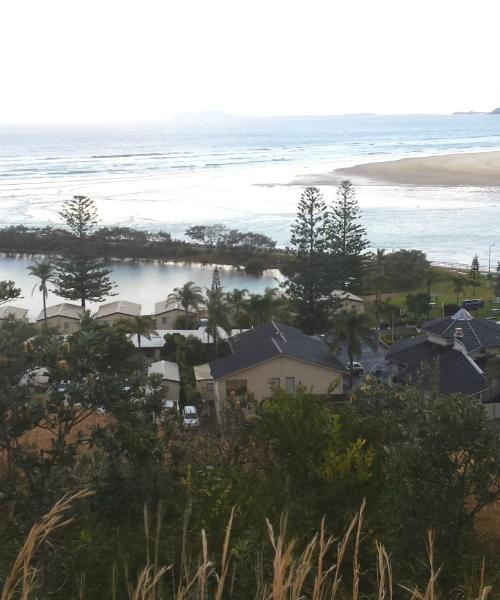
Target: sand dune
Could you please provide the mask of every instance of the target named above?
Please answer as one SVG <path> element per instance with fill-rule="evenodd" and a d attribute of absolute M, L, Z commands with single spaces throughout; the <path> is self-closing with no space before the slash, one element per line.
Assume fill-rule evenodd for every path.
<path fill-rule="evenodd" d="M 379 181 L 390 183 L 426 186 L 500 186 L 500 151 L 485 152 L 454 154 L 438 156 L 408 158 L 398 160 L 363 164 L 350 167 L 337 169 L 331 173 L 332 180 L 336 180 L 340 177 L 363 177 Z M 324 180 L 324 175 L 320 175 L 320 179 Z"/>

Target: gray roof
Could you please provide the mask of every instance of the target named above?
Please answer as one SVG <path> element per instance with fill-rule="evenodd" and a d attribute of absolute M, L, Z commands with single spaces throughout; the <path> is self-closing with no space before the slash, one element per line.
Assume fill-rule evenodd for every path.
<path fill-rule="evenodd" d="M 162 360 L 152 363 L 148 370 L 148 375 L 157 374 L 161 374 L 163 379 L 169 381 L 180 382 L 179 368 L 177 363 L 169 361 Z"/>
<path fill-rule="evenodd" d="M 284 356 L 326 367 L 339 372 L 345 372 L 345 369 L 338 359 L 333 356 L 326 345 L 322 340 L 306 335 L 298 329 L 279 323 L 270 322 L 256 327 L 228 339 L 233 353 L 210 362 L 210 369 L 212 374 L 216 379 L 266 361 L 279 356 Z"/>
<path fill-rule="evenodd" d="M 500 326 L 493 321 L 474 317 L 464 309 L 460 309 L 457 313 L 448 317 L 444 317 L 425 322 L 422 326 L 422 330 L 439 336 L 448 339 L 453 339 L 457 328 L 462 330 L 464 336 L 459 338 L 468 352 L 476 352 L 484 348 L 500 346 Z"/>
<path fill-rule="evenodd" d="M 7 319 L 10 315 L 16 319 L 23 319 L 27 317 L 28 309 L 7 305 L 3 305 L 5 306 L 0 306 L 0 320 Z"/>
<path fill-rule="evenodd" d="M 126 316 L 139 316 L 141 311 L 141 306 L 140 304 L 127 301 L 114 301 L 99 306 L 98 310 L 96 314 L 96 319 L 97 319 L 114 314 L 122 314 Z"/>
<path fill-rule="evenodd" d="M 427 336 L 420 336 L 408 339 L 393 345 L 386 354 L 387 360 L 394 361 L 403 366 L 403 370 L 398 373 L 395 379 L 400 382 L 412 384 L 430 390 L 436 383 L 439 392 L 446 395 L 460 393 L 474 396 L 487 389 L 489 385 L 482 371 L 472 358 L 452 346 L 444 346 L 428 341 Z"/>
<path fill-rule="evenodd" d="M 81 306 L 68 303 L 62 303 L 47 307 L 47 318 L 57 317 L 57 316 L 71 319 L 80 320 L 84 310 Z M 43 309 L 38 316 L 37 321 L 45 320 L 44 319 Z"/>
<path fill-rule="evenodd" d="M 177 301 L 172 298 L 168 298 L 166 299 L 155 303 L 155 309 L 154 314 L 156 315 L 175 310 L 185 312 L 180 302 Z M 189 312 L 194 312 L 193 310 Z"/>

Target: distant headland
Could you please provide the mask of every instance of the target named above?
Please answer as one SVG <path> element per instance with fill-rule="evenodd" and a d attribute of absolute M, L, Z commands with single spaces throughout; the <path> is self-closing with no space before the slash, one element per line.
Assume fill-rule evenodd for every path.
<path fill-rule="evenodd" d="M 457 111 L 452 114 L 456 115 L 472 115 L 476 114 L 489 115 L 500 114 L 500 107 L 499 107 L 489 112 L 479 111 Z"/>

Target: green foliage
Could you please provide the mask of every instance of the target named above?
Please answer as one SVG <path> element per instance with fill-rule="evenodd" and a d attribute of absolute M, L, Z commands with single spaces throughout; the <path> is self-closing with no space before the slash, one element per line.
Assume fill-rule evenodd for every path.
<path fill-rule="evenodd" d="M 424 252 L 417 250 L 411 250 L 403 249 L 386 255 L 384 261 L 386 274 L 390 279 L 394 290 L 408 290 L 420 285 L 423 281 L 425 275 L 429 268 L 429 263 Z"/>
<path fill-rule="evenodd" d="M 53 261 L 47 260 L 41 261 L 34 261 L 34 264 L 27 267 L 30 275 L 38 278 L 39 283 L 34 286 L 32 294 L 38 285 L 38 290 L 42 293 L 43 307 L 44 319 L 47 320 L 46 307 L 46 301 L 48 294 L 48 289 L 47 284 L 53 282 L 55 274 Z"/>
<path fill-rule="evenodd" d="M 5 303 L 11 300 L 19 297 L 21 292 L 20 288 L 16 288 L 14 281 L 0 281 L 0 305 Z"/>
<path fill-rule="evenodd" d="M 429 313 L 430 307 L 430 303 L 431 299 L 429 293 L 425 292 L 424 293 L 412 294 L 408 294 L 406 300 L 406 304 L 411 314 L 417 319 L 421 318 L 424 315 Z"/>
<path fill-rule="evenodd" d="M 94 230 L 97 220 L 97 210 L 93 201 L 85 196 L 76 196 L 70 200 L 66 201 L 60 213 L 72 233 L 74 245 L 68 254 L 56 262 L 55 294 L 71 300 L 79 300 L 84 309 L 87 301 L 96 302 L 101 302 L 107 297 L 113 295 L 114 284 L 109 279 L 110 269 L 105 268 L 102 260 L 98 258 L 95 249 L 90 240 L 90 235 Z"/>
<path fill-rule="evenodd" d="M 481 286 L 481 278 L 480 267 L 477 254 L 473 258 L 471 265 L 468 275 L 469 277 L 469 282 L 473 289 L 473 294 L 475 294 L 476 288 Z"/>
<path fill-rule="evenodd" d="M 185 312 L 192 311 L 198 311 L 200 307 L 204 302 L 203 294 L 201 288 L 192 281 L 189 281 L 179 288 L 179 287 L 174 288 L 173 292 L 169 295 L 168 299 L 179 303 Z"/>
<path fill-rule="evenodd" d="M 291 244 L 294 250 L 293 273 L 283 285 L 289 299 L 291 308 L 295 314 L 298 326 L 306 332 L 311 333 L 321 331 L 327 322 L 328 311 L 331 306 L 330 294 L 333 288 L 327 268 L 327 239 L 326 235 L 327 213 L 327 208 L 319 189 L 314 187 L 309 187 L 302 193 L 298 208 L 297 216 L 292 228 Z"/>
<path fill-rule="evenodd" d="M 364 254 L 369 245 L 364 227 L 359 223 L 360 215 L 360 209 L 355 194 L 355 190 L 351 182 L 343 179 L 340 184 L 337 193 L 336 199 L 333 203 L 327 221 L 326 233 L 330 251 L 333 257 L 331 264 L 333 267 L 332 280 L 338 282 L 341 289 L 348 289 L 354 291 L 359 291 L 362 285 L 363 271 L 366 258 Z"/>

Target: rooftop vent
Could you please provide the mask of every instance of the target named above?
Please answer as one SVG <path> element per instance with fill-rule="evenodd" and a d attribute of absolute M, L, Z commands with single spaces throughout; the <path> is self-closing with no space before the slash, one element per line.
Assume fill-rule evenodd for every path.
<path fill-rule="evenodd" d="M 457 327 L 456 329 L 455 327 L 454 336 L 457 338 L 463 338 L 464 334 L 463 333 L 463 328 L 459 327 Z"/>

